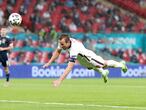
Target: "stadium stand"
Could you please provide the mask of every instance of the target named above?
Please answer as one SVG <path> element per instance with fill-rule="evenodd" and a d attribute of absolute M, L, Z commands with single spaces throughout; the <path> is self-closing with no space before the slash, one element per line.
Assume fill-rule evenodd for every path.
<path fill-rule="evenodd" d="M 137 14 L 138 15 L 142 16 L 142 17 L 146 18 L 146 14 L 145 13 L 146 9 L 142 7 L 142 3 L 143 5 L 145 1 L 143 0 L 107 0 L 110 1 L 113 3 L 117 4 L 117 5 L 122 7 Z"/>
<path fill-rule="evenodd" d="M 9 25 L 7 20 L 10 13 L 14 12 L 18 12 L 22 15 L 23 19 L 23 23 L 22 25 L 26 33 L 9 33 L 9 37 L 16 38 L 14 51 L 10 55 L 10 59 L 14 64 L 21 63 L 29 64 L 30 63 L 35 63 L 39 62 L 44 63 L 48 61 L 52 53 L 53 49 L 57 44 L 56 39 L 57 41 L 57 33 L 60 32 L 81 33 L 85 33 L 85 35 L 79 39 L 86 43 L 89 41 L 85 40 L 86 38 L 86 33 L 118 33 L 132 32 L 133 33 L 142 33 L 146 32 L 146 25 L 144 21 L 139 18 L 139 16 L 146 18 L 145 10 L 143 5 L 144 0 L 105 0 L 114 4 L 113 6 L 109 6 L 98 1 L 94 0 L 75 0 L 77 1 L 71 0 L 13 0 L 11 1 L 7 0 L 3 0 L 0 4 L 0 27 L 4 25 Z M 106 52 L 112 56 L 120 58 L 125 60 L 128 62 L 146 64 L 146 57 L 145 53 L 141 50 L 129 49 L 124 50 L 122 49 L 116 49 L 106 48 L 98 49 L 101 52 Z M 66 54 L 62 53 L 57 62 L 60 63 L 66 62 L 65 58 L 68 56 Z M 123 13 L 116 5 L 120 6 L 119 5 L 127 11 Z M 100 39 L 93 40 L 97 43 L 102 42 L 98 40 Z M 94 45 L 91 49 L 95 49 Z M 131 12 L 128 11 L 133 11 Z"/>

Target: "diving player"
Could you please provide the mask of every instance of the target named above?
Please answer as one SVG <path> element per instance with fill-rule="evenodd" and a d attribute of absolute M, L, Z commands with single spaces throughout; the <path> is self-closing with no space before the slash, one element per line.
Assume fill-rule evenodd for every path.
<path fill-rule="evenodd" d="M 64 72 L 60 77 L 60 78 L 52 82 L 55 87 L 59 86 L 69 73 L 72 69 L 74 65 L 76 60 L 78 60 L 80 64 L 88 68 L 88 69 L 92 69 L 99 72 L 102 76 L 104 80 L 105 84 L 107 82 L 108 78 L 109 71 L 106 69 L 104 68 L 111 67 L 115 67 L 113 68 L 119 67 L 121 68 L 123 72 L 125 72 L 127 71 L 127 67 L 124 61 L 120 62 L 119 62 L 112 60 L 105 60 L 101 57 L 97 55 L 92 51 L 85 48 L 83 44 L 79 41 L 75 39 L 71 38 L 70 37 L 68 34 L 62 34 L 59 39 L 58 47 L 55 51 L 53 55 L 49 61 L 49 62 L 43 65 L 44 68 L 48 67 L 60 54 L 62 50 L 65 50 L 69 52 L 70 56 L 68 65 Z"/>

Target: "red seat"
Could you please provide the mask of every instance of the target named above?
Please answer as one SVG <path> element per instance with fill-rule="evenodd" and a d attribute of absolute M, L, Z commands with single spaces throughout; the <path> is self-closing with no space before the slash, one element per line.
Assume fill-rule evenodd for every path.
<path fill-rule="evenodd" d="M 18 0 L 16 3 L 16 4 L 13 9 L 13 12 L 17 12 L 15 13 L 19 12 L 19 10 L 21 6 L 24 1 L 25 0 Z"/>
<path fill-rule="evenodd" d="M 146 58 L 145 54 L 139 54 L 138 56 L 138 60 L 140 64 L 146 64 L 146 63 L 145 60 L 146 62 Z"/>
<path fill-rule="evenodd" d="M 93 33 L 97 33 L 99 30 L 100 24 L 99 23 L 95 23 L 92 25 L 92 29 Z"/>
<path fill-rule="evenodd" d="M 3 0 L 3 1 L 0 5 L 0 7 L 3 11 L 4 13 L 7 7 L 7 0 Z"/>
<path fill-rule="evenodd" d="M 45 63 L 49 61 L 48 55 L 50 54 L 48 52 L 44 52 L 43 51 L 42 56 L 40 60 L 41 63 Z"/>
<path fill-rule="evenodd" d="M 25 53 L 24 63 L 28 64 L 31 63 L 34 57 L 34 53 L 33 52 L 29 52 L 29 51 Z"/>
<path fill-rule="evenodd" d="M 18 56 L 19 52 L 11 52 L 10 57 L 9 55 L 10 59 L 16 58 Z"/>
<path fill-rule="evenodd" d="M 124 51 L 123 58 L 124 60 L 128 62 L 130 61 L 130 56 L 125 52 Z"/>
<path fill-rule="evenodd" d="M 23 47 L 24 43 L 22 40 L 17 40 L 19 41 L 16 41 L 15 47 Z"/>
<path fill-rule="evenodd" d="M 77 32 L 83 32 L 85 30 L 81 27 L 80 26 L 77 30 Z"/>
<path fill-rule="evenodd" d="M 32 42 L 32 46 L 35 47 L 39 46 L 39 41 L 33 40 Z"/>

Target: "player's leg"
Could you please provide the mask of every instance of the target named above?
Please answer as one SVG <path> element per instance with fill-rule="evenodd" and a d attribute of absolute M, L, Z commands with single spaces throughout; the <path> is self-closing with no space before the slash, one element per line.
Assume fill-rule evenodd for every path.
<path fill-rule="evenodd" d="M 10 75 L 9 68 L 8 67 L 4 67 L 4 68 L 6 75 L 6 82 L 9 82 Z"/>
<path fill-rule="evenodd" d="M 93 65 L 90 63 L 89 59 L 84 57 L 83 55 L 79 54 L 77 57 L 78 62 L 83 66 L 89 69 L 93 69 Z"/>
<path fill-rule="evenodd" d="M 7 61 L 3 61 L 5 62 L 2 62 L 2 67 L 3 65 L 6 76 L 6 82 L 9 82 L 10 74 L 9 68 L 7 64 Z"/>
<path fill-rule="evenodd" d="M 105 83 L 109 80 L 108 79 L 109 70 L 101 68 L 96 67 L 92 69 L 94 69 L 94 70 L 101 74 L 103 78 Z"/>
<path fill-rule="evenodd" d="M 96 71 L 101 74 L 103 78 L 105 83 L 106 83 L 108 79 L 107 75 L 108 77 L 109 71 L 104 69 L 101 67 L 100 68 L 96 61 L 92 59 L 93 60 L 89 59 L 88 58 L 88 57 L 82 55 L 78 55 L 78 60 L 80 64 L 88 68 L 88 69 L 92 69 Z M 97 65 L 98 65 L 98 66 L 97 67 Z"/>
<path fill-rule="evenodd" d="M 93 64 L 98 66 L 99 67 L 104 67 L 102 68 L 111 67 L 115 67 L 113 68 L 120 67 L 124 73 L 125 72 L 127 71 L 127 67 L 125 62 L 123 61 L 119 62 L 112 60 L 105 60 L 101 57 L 96 55 L 94 52 L 90 51 L 91 60 L 91 64 L 92 62 Z"/>
<path fill-rule="evenodd" d="M 4 69 L 6 76 L 6 85 L 8 85 L 9 84 L 10 74 L 9 68 L 8 65 L 9 67 L 8 63 L 8 59 L 7 54 L 4 54 L 0 57 L 2 57 L 1 61 L 2 65 L 4 68 Z"/>
<path fill-rule="evenodd" d="M 93 51 L 89 50 L 88 49 L 87 55 L 90 60 L 90 64 L 91 62 L 94 66 L 94 70 L 98 71 L 102 76 L 104 80 L 105 84 L 107 82 L 108 78 L 109 71 L 103 67 L 107 66 L 106 65 L 105 60 L 100 56 L 96 55 Z"/>
<path fill-rule="evenodd" d="M 2 63 L 2 65 L 3 65 L 6 76 L 6 82 L 4 84 L 5 87 L 8 87 L 10 84 L 9 79 L 10 81 L 10 75 L 9 68 L 6 63 Z"/>
<path fill-rule="evenodd" d="M 118 62 L 113 60 L 106 60 L 106 63 L 107 67 L 114 67 L 112 68 L 120 67 L 124 73 L 127 72 L 127 67 L 125 61 Z"/>
<path fill-rule="evenodd" d="M 95 60 L 95 57 L 93 58 L 91 58 L 90 63 L 91 63 L 95 66 L 94 67 L 93 69 L 102 75 L 103 78 L 105 83 L 107 82 L 108 78 L 109 70 L 105 69 L 102 68 L 105 67 L 105 63 L 103 62 L 105 62 L 103 58 L 99 56 L 98 57 L 97 55 Z M 96 59 L 98 59 L 97 61 Z"/>

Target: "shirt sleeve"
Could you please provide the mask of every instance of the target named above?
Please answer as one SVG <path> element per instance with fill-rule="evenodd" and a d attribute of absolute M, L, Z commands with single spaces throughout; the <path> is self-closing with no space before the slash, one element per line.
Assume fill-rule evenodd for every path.
<path fill-rule="evenodd" d="M 78 49 L 73 49 L 70 51 L 70 55 L 69 60 L 71 62 L 75 62 L 77 58 L 78 52 L 79 54 Z"/>
<path fill-rule="evenodd" d="M 76 56 L 72 56 L 69 58 L 69 62 L 75 62 L 77 58 Z"/>

